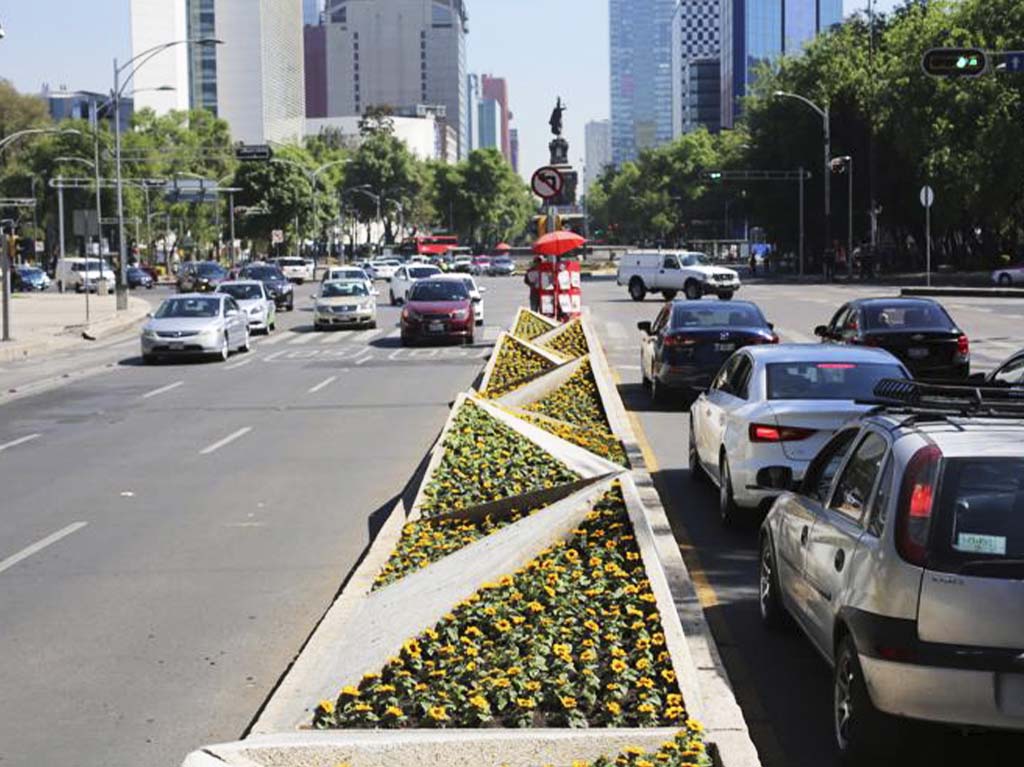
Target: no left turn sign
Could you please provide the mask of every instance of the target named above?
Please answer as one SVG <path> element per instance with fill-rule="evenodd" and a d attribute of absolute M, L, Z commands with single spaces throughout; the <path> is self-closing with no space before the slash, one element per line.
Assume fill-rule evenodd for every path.
<path fill-rule="evenodd" d="M 564 180 L 561 174 L 556 168 L 550 167 L 544 167 L 539 169 L 534 173 L 531 184 L 533 192 L 538 196 L 544 199 L 549 199 L 557 197 L 561 194 L 564 187 Z"/>

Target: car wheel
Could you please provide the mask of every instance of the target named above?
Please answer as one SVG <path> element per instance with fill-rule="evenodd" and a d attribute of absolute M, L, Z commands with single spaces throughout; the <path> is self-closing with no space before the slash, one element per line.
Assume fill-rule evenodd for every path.
<path fill-rule="evenodd" d="M 315 321 L 314 326 L 314 331 L 316 332 L 320 332 L 324 330 L 324 326 L 320 323 Z"/>
<path fill-rule="evenodd" d="M 695 280 L 690 279 L 684 284 L 684 294 L 688 300 L 698 300 L 702 298 L 702 290 L 700 284 Z"/>
<path fill-rule="evenodd" d="M 630 296 L 634 301 L 639 302 L 643 301 L 646 295 L 646 289 L 641 278 L 637 277 L 633 277 L 630 281 L 628 290 Z"/>
<path fill-rule="evenodd" d="M 688 460 L 689 477 L 691 481 L 701 484 L 706 484 L 707 480 L 707 476 L 700 462 L 699 453 L 697 449 L 696 439 L 691 419 L 689 431 Z"/>
<path fill-rule="evenodd" d="M 779 629 L 785 625 L 787 617 L 787 612 L 781 600 L 778 577 L 770 535 L 766 534 L 762 538 L 760 550 L 759 604 L 762 623 L 770 629 Z"/>
<path fill-rule="evenodd" d="M 732 478 L 728 460 L 723 452 L 720 463 L 719 513 L 721 522 L 724 527 L 732 527 L 738 520 L 739 510 L 735 502 Z"/>
<path fill-rule="evenodd" d="M 293 297 L 289 299 L 287 306 L 287 311 L 289 312 L 293 312 L 294 310 L 294 299 Z"/>
<path fill-rule="evenodd" d="M 719 299 L 725 301 L 731 301 L 735 293 L 727 291 L 719 294 Z"/>
<path fill-rule="evenodd" d="M 409 347 L 413 345 L 411 338 L 404 335 L 402 335 L 400 340 L 403 347 Z"/>
<path fill-rule="evenodd" d="M 393 290 L 389 290 L 389 303 L 392 307 L 397 305 L 397 301 Z"/>
<path fill-rule="evenodd" d="M 842 761 L 847 764 L 866 764 L 900 742 L 900 728 L 896 719 L 881 712 L 873 705 L 868 692 L 853 639 L 848 634 L 839 642 L 834 669 L 833 700 L 834 738 Z"/>
<path fill-rule="evenodd" d="M 219 361 L 225 362 L 230 358 L 230 349 L 228 337 L 226 333 L 223 338 L 221 348 L 218 354 Z"/>
<path fill-rule="evenodd" d="M 270 322 L 267 328 L 267 335 L 268 335 L 276 330 L 276 323 L 277 322 L 274 321 Z"/>
<path fill-rule="evenodd" d="M 662 291 L 662 295 L 665 301 L 672 301 L 677 295 L 679 291 L 673 290 L 666 290 Z"/>
<path fill-rule="evenodd" d="M 1001 274 L 998 279 L 998 284 L 1003 287 L 1010 287 L 1012 284 L 1012 279 L 1010 275 L 1006 274 Z"/>

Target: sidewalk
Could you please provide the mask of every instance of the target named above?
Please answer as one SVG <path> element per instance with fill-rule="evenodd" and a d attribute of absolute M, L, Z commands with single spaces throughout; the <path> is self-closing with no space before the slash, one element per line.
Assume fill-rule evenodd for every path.
<path fill-rule="evenodd" d="M 80 294 L 34 293 L 13 295 L 10 308 L 12 341 L 6 343 L 0 342 L 0 363 L 7 363 L 59 350 L 71 349 L 77 346 L 87 348 L 91 342 L 82 336 L 86 334 L 94 341 L 129 330 L 142 320 L 150 310 L 149 302 L 130 296 L 128 311 L 116 313 L 115 295 L 90 296 L 90 322 L 86 323 L 85 312 L 85 296 Z"/>

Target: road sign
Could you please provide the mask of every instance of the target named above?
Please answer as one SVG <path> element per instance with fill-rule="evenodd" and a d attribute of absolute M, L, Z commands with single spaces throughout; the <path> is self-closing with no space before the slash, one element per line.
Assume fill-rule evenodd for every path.
<path fill-rule="evenodd" d="M 283 230 L 276 229 L 272 231 L 271 238 L 271 242 L 276 245 L 284 243 L 284 234 Z"/>
<path fill-rule="evenodd" d="M 922 66 L 924 72 L 930 76 L 940 78 L 973 78 L 986 74 L 989 70 L 989 56 L 985 51 L 975 48 L 938 48 L 929 50 L 923 55 Z"/>
<path fill-rule="evenodd" d="M 920 196 L 921 205 L 926 208 L 931 208 L 935 200 L 935 194 L 933 188 L 927 185 L 921 188 Z"/>
<path fill-rule="evenodd" d="M 562 193 L 564 186 L 564 179 L 560 171 L 553 167 L 548 166 L 540 168 L 534 173 L 531 184 L 532 189 L 536 195 L 546 200 L 556 198 Z"/>
<path fill-rule="evenodd" d="M 1002 54 L 1004 62 L 1004 67 L 1006 72 L 1019 73 L 1024 71 L 1024 51 L 1007 51 Z"/>
<path fill-rule="evenodd" d="M 267 145 L 238 145 L 235 151 L 236 159 L 243 162 L 267 162 L 271 160 L 273 155 L 271 147 Z"/>

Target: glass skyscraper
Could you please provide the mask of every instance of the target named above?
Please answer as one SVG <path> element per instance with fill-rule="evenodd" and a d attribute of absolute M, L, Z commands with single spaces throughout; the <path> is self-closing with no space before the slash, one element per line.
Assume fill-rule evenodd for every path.
<path fill-rule="evenodd" d="M 842 0 L 722 0 L 721 119 L 722 127 L 731 129 L 739 115 L 740 99 L 748 93 L 760 64 L 774 59 L 783 54 L 798 54 L 805 44 L 817 35 L 842 21 Z"/>
<path fill-rule="evenodd" d="M 613 162 L 617 164 L 634 159 L 640 150 L 671 142 L 673 129 L 672 22 L 676 7 L 676 0 L 609 0 L 612 145 Z"/>

